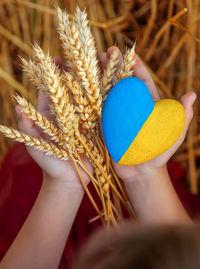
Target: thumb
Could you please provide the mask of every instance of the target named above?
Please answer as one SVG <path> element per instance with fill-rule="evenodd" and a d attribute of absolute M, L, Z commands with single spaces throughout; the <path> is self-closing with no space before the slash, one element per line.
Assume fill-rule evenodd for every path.
<path fill-rule="evenodd" d="M 180 136 L 176 142 L 165 152 L 161 155 L 155 158 L 156 159 L 160 158 L 157 164 L 162 165 L 168 161 L 171 157 L 177 150 L 183 142 L 186 136 L 186 135 L 188 128 L 193 116 L 193 103 L 194 103 L 197 96 L 196 95 L 194 92 L 190 92 L 182 96 L 181 101 L 182 104 L 184 108 L 186 117 L 185 120 L 185 125 L 183 130 Z M 162 156 L 162 158 L 159 157 Z"/>
<path fill-rule="evenodd" d="M 23 132 L 28 135 L 36 137 L 40 137 L 40 133 L 39 132 L 35 126 L 34 122 L 30 119 L 28 118 L 26 114 L 22 112 L 20 105 L 17 105 L 15 108 L 16 111 L 18 116 L 18 126 L 19 130 Z"/>
<path fill-rule="evenodd" d="M 182 134 L 183 136 L 184 137 L 185 137 L 191 121 L 193 117 L 193 105 L 195 101 L 197 96 L 196 93 L 192 92 L 189 92 L 182 96 L 181 101 L 182 104 L 185 110 L 186 118 L 185 122 L 185 126 Z"/>
<path fill-rule="evenodd" d="M 39 131 L 36 127 L 34 123 L 31 119 L 28 118 L 26 114 L 22 112 L 20 105 L 17 105 L 15 108 L 16 112 L 18 116 L 18 126 L 19 130 L 23 132 L 28 135 L 33 136 L 37 138 L 41 138 L 39 137 L 41 136 Z"/>
<path fill-rule="evenodd" d="M 19 130 L 28 135 L 38 138 L 42 137 L 41 136 L 39 131 L 32 120 L 28 118 L 26 114 L 22 112 L 20 105 L 17 105 L 15 108 L 16 112 L 18 116 L 18 126 Z M 28 146 L 27 145 L 27 149 L 32 158 L 36 161 L 42 158 L 43 154 L 44 153 L 32 147 Z"/>

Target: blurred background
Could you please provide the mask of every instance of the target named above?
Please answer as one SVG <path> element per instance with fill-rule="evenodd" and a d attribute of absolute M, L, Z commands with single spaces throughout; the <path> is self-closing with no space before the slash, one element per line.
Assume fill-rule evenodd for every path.
<path fill-rule="evenodd" d="M 56 13 L 54 8 L 56 3 L 69 12 L 74 13 L 77 3 L 82 10 L 86 8 L 99 53 L 105 51 L 109 46 L 116 45 L 123 51 L 137 42 L 136 50 L 145 63 L 151 74 L 162 98 L 172 98 L 179 99 L 185 92 L 194 91 L 199 95 L 200 83 L 200 1 L 196 0 L 148 0 L 63 0 L 59 1 L 47 0 L 0 0 L 0 124 L 16 127 L 15 101 L 13 95 L 16 91 L 22 94 L 35 104 L 37 100 L 37 90 L 31 86 L 29 81 L 22 71 L 19 56 L 28 57 L 31 53 L 31 45 L 35 40 L 45 51 L 49 51 L 52 56 L 58 55 L 63 56 L 63 52 L 58 38 Z M 173 158 L 181 163 L 187 173 L 188 185 L 192 192 L 197 194 L 199 189 L 200 165 L 200 113 L 199 98 L 196 99 L 194 115 L 187 138 L 180 149 Z M 13 142 L 0 135 L 0 161 L 2 161 L 8 148 Z"/>

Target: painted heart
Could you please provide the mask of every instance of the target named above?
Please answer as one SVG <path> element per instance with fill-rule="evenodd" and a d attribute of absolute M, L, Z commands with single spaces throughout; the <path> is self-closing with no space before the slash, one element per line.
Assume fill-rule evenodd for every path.
<path fill-rule="evenodd" d="M 175 100 L 165 99 L 157 101 L 153 101 L 146 85 L 139 79 L 135 77 L 129 77 L 118 82 L 110 91 L 105 101 L 102 114 L 102 127 L 104 140 L 110 155 L 118 164 L 125 165 L 134 165 L 142 163 L 152 159 L 161 154 L 171 147 L 176 142 L 183 130 L 185 123 L 185 112 L 181 103 Z"/>

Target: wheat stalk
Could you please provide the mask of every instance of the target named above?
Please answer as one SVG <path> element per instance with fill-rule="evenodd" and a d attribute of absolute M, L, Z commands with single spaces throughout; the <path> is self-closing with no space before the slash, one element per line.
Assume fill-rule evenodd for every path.
<path fill-rule="evenodd" d="M 133 67 L 136 61 L 135 57 L 134 59 L 135 51 L 135 43 L 131 49 L 128 49 L 123 58 L 123 60 L 121 64 L 121 66 L 117 72 L 117 76 L 118 80 L 119 80 L 123 79 L 127 77 L 131 77 L 134 71 L 133 72 Z"/>
<path fill-rule="evenodd" d="M 92 138 L 89 134 L 87 137 L 87 140 L 82 134 L 81 138 L 84 140 L 88 147 L 90 152 L 90 155 L 86 150 L 86 155 L 92 162 L 96 175 L 99 185 L 102 201 L 103 206 L 106 220 L 109 221 L 109 210 L 111 201 L 110 200 L 110 185 L 107 179 L 111 180 L 112 174 L 107 172 L 107 168 L 103 157 L 99 149 L 94 143 L 92 140 Z M 103 171 L 103 174 L 102 171 L 96 165 L 96 164 L 93 159 L 95 159 L 101 167 Z M 91 153 L 93 156 L 94 157 L 92 159 L 91 157 Z"/>
<path fill-rule="evenodd" d="M 13 128 L 5 127 L 7 126 L 0 125 L 0 132 L 2 132 L 6 137 L 14 139 L 15 141 L 22 142 L 28 146 L 31 146 L 39 150 L 43 151 L 46 155 L 50 155 L 54 157 L 58 158 L 62 160 L 67 160 L 70 158 L 69 157 L 68 153 L 64 150 L 56 146 L 55 144 L 46 142 L 46 141 L 41 138 L 36 138 L 32 136 L 30 136 Z"/>
<path fill-rule="evenodd" d="M 119 54 L 118 49 L 115 49 L 111 54 L 106 69 L 104 71 L 102 79 L 102 92 L 103 100 L 105 100 L 107 95 L 109 91 L 112 87 L 113 86 L 112 83 L 113 78 L 117 70 L 119 61 Z"/>
<path fill-rule="evenodd" d="M 99 164 L 102 168 L 107 178 L 111 179 L 111 174 L 109 174 L 107 173 L 107 169 L 103 158 L 101 153 L 99 149 L 95 144 L 90 134 L 89 134 L 86 136 L 82 134 L 81 133 L 81 138 L 87 146 L 89 149 L 89 150 L 95 159 Z M 103 189 L 107 194 L 109 190 L 109 185 L 108 183 L 102 174 L 98 167 L 96 167 L 94 161 L 91 158 L 90 153 L 89 155 L 87 151 L 86 150 L 86 154 L 92 162 L 94 167 L 97 169 L 97 173 L 99 177 L 101 185 Z"/>

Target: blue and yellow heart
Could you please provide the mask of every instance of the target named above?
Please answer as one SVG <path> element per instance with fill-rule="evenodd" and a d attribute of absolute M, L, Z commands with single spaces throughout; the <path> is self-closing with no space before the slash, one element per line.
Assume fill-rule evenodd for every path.
<path fill-rule="evenodd" d="M 105 101 L 102 114 L 102 128 L 104 140 L 109 153 L 116 163 L 123 165 L 134 165 L 142 163 L 152 159 L 169 149 L 178 139 L 183 130 L 185 123 L 185 112 L 181 103 L 175 100 L 169 99 L 165 99 L 157 101 L 153 101 L 146 85 L 139 79 L 135 77 L 128 77 L 118 82 L 110 91 Z"/>

